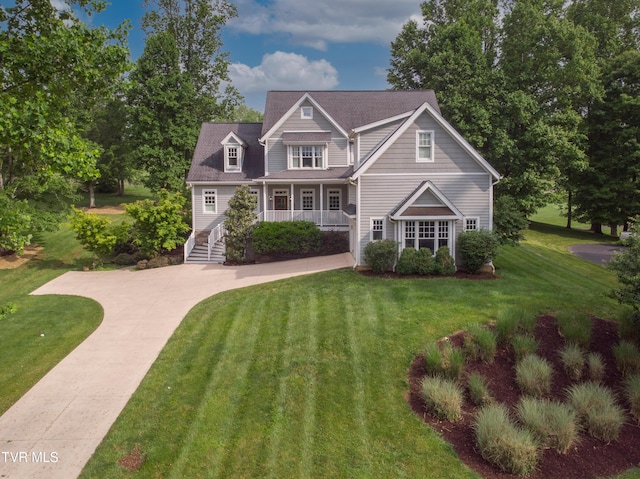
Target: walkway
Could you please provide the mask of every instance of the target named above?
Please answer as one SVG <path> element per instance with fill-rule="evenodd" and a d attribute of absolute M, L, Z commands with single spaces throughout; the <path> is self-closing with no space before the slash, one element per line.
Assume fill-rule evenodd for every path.
<path fill-rule="evenodd" d="M 620 252 L 625 251 L 626 247 L 609 244 L 578 244 L 569 247 L 568 250 L 575 255 L 599 265 L 606 266 L 615 252 Z"/>
<path fill-rule="evenodd" d="M 89 297 L 99 302 L 104 307 L 104 318 L 97 330 L 55 367 L 0 418 L 0 477 L 15 479 L 67 479 L 76 478 L 132 395 L 167 341 L 189 310 L 200 301 L 219 292 L 296 276 L 353 266 L 353 258 L 349 254 L 239 267 L 227 267 L 220 265 L 185 265 L 135 272 L 124 270 L 105 272 L 68 272 L 31 293 L 36 295 L 63 294 Z"/>

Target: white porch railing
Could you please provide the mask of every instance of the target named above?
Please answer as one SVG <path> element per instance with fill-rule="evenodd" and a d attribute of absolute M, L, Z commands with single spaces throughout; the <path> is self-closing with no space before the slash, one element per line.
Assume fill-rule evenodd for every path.
<path fill-rule="evenodd" d="M 315 210 L 267 210 L 262 212 L 260 220 L 269 222 L 292 221 L 308 221 L 313 222 L 319 226 L 349 226 L 349 217 L 342 210 L 329 210 L 325 211 Z"/>
<path fill-rule="evenodd" d="M 187 260 L 189 256 L 193 250 L 195 246 L 196 239 L 195 238 L 195 232 L 192 231 L 191 235 L 189 237 L 186 242 L 185 241 L 183 252 L 184 250 L 184 262 L 186 263 Z"/>
<path fill-rule="evenodd" d="M 208 261 L 212 260 L 211 259 L 211 251 L 215 244 L 224 237 L 225 231 L 224 225 L 225 224 L 221 223 L 214 227 L 211 231 L 208 238 L 208 248 L 207 246 Z"/>

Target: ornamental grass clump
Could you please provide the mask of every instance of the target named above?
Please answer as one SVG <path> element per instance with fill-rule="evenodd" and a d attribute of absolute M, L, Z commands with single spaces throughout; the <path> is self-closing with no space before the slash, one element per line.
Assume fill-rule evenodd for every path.
<path fill-rule="evenodd" d="M 490 393 L 486 378 L 478 372 L 471 372 L 467 379 L 467 387 L 470 399 L 474 405 L 481 407 L 493 402 L 494 400 Z"/>
<path fill-rule="evenodd" d="M 510 419 L 506 407 L 498 403 L 493 403 L 482 408 L 477 414 L 474 426 L 475 435 L 478 448 L 483 458 L 507 473 L 524 476 L 533 472 L 538 464 L 539 454 L 536 442 L 532 434 L 528 431 L 515 425 Z"/>
<path fill-rule="evenodd" d="M 427 410 L 437 418 L 441 420 L 450 421 L 455 421 L 461 418 L 461 410 L 463 402 L 463 392 L 461 388 L 455 381 L 439 377 L 426 376 L 422 381 L 421 386 L 422 397 L 425 403 Z"/>
<path fill-rule="evenodd" d="M 576 381 L 582 377 L 585 361 L 584 352 L 578 344 L 571 342 L 565 345 L 559 352 L 564 369 L 570 379 Z"/>
<path fill-rule="evenodd" d="M 424 355 L 425 359 L 425 365 L 427 374 L 433 376 L 437 376 L 442 374 L 442 369 L 443 359 L 441 350 L 438 344 L 434 342 L 430 344 L 426 347 Z"/>
<path fill-rule="evenodd" d="M 492 331 L 478 324 L 472 324 L 467 331 L 464 337 L 464 348 L 468 358 L 472 360 L 481 360 L 488 363 L 492 363 L 497 349 L 497 343 L 495 335 Z"/>
<path fill-rule="evenodd" d="M 640 352 L 637 346 L 633 343 L 629 341 L 620 341 L 620 343 L 613 347 L 613 351 L 617 366 L 621 373 L 626 376 L 632 374 L 640 373 Z"/>
<path fill-rule="evenodd" d="M 513 349 L 516 362 L 520 362 L 523 358 L 529 355 L 536 353 L 539 345 L 537 340 L 533 336 L 529 334 L 518 334 L 512 338 L 511 343 L 512 349 Z"/>
<path fill-rule="evenodd" d="M 575 443 L 579 432 L 579 425 L 575 411 L 568 405 L 553 401 L 528 397 L 523 397 L 517 406 L 516 410 L 521 424 L 532 433 L 536 440 L 544 447 L 552 448 L 562 454 L 566 454 Z"/>
<path fill-rule="evenodd" d="M 625 392 L 626 398 L 630 406 L 630 411 L 632 415 L 636 418 L 636 420 L 640 421 L 640 374 L 635 374 L 630 376 L 626 379 L 625 386 Z"/>
<path fill-rule="evenodd" d="M 545 359 L 533 354 L 531 354 L 524 357 L 516 366 L 516 381 L 523 394 L 538 397 L 542 397 L 547 395 L 551 392 L 552 374 L 553 370 L 551 364 Z"/>
<path fill-rule="evenodd" d="M 591 436 L 602 441 L 609 442 L 617 439 L 625 419 L 625 413 L 617 403 L 613 392 L 608 388 L 592 382 L 587 382 L 572 386 L 568 391 L 569 402 L 575 410 L 580 423 Z"/>
<path fill-rule="evenodd" d="M 500 343 L 507 344 L 518 334 L 533 334 L 536 324 L 536 315 L 531 311 L 524 309 L 509 309 L 500 313 L 497 319 L 495 327 L 497 338 Z"/>
<path fill-rule="evenodd" d="M 590 352 L 587 356 L 586 362 L 589 380 L 598 383 L 602 382 L 605 374 L 605 365 L 604 360 L 600 354 L 595 352 Z"/>
<path fill-rule="evenodd" d="M 428 346 L 425 351 L 425 361 L 427 373 L 432 376 L 441 376 L 455 381 L 459 380 L 464 369 L 465 361 L 464 352 L 460 349 L 454 347 L 451 343 L 447 341 L 440 346 L 437 342 Z"/>
<path fill-rule="evenodd" d="M 560 332 L 565 339 L 567 343 L 574 343 L 588 350 L 591 338 L 592 322 L 590 317 L 583 313 L 575 311 L 560 311 L 556 316 Z"/>

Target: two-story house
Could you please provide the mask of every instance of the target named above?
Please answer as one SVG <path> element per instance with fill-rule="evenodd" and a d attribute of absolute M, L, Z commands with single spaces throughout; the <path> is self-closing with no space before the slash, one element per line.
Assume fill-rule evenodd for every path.
<path fill-rule="evenodd" d="M 194 260 L 196 244 L 205 251 L 199 259 L 219 262 L 224 261 L 223 223 L 229 200 L 239 185 L 248 184 L 257 198 L 259 221 L 310 220 L 321 228 L 349 231 L 351 252 L 357 265 L 364 265 L 363 250 L 370 241 L 392 239 L 399 242 L 399 248 L 430 248 L 434 253 L 439 247 L 448 246 L 455 258 L 457 234 L 468 229 L 492 228 L 493 187 L 500 175 L 442 116 L 433 91 L 273 91 L 268 93 L 263 123 L 204 123 L 202 127 L 187 180 L 192 190 L 194 233 L 185 247 L 185 253 Z"/>

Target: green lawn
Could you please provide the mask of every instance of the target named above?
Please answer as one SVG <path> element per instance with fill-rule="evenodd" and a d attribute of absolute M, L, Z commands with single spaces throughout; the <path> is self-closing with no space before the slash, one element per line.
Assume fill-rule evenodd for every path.
<path fill-rule="evenodd" d="M 414 355 L 431 341 L 475 323 L 493 320 L 500 311 L 514 308 L 543 313 L 575 308 L 605 318 L 615 318 L 622 309 L 606 295 L 616 281 L 606 269 L 566 253 L 567 244 L 602 241 L 592 234 L 534 223 L 522 247 L 504 248 L 496 262 L 500 279 L 495 281 L 440 279 L 396 280 L 365 277 L 350 270 L 330 272 L 223 293 L 203 301 L 187 315 L 85 469 L 81 477 L 130 477 L 117 460 L 139 445 L 147 460 L 135 477 L 189 478 L 210 477 L 260 477 L 465 478 L 478 477 L 458 460 L 454 451 L 409 410 L 404 398 L 407 391 L 406 370 Z"/>

